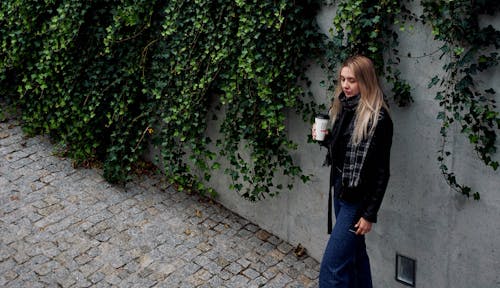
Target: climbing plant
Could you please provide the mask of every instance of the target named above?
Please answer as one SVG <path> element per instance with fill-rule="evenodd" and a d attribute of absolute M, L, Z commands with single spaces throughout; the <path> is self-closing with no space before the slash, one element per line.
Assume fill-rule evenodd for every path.
<path fill-rule="evenodd" d="M 496 93 L 492 88 L 481 89 L 479 83 L 480 73 L 498 65 L 499 57 L 498 53 L 500 32 L 491 26 L 483 27 L 479 26 L 479 16 L 487 14 L 493 15 L 499 11 L 500 4 L 496 1 L 445 0 L 441 1 L 420 0 L 423 13 L 420 17 L 408 10 L 406 5 L 414 1 L 397 1 L 345 0 L 343 1 L 331 1 L 327 4 L 337 4 L 337 10 L 331 30 L 332 38 L 326 55 L 328 71 L 334 71 L 348 56 L 360 53 L 368 56 L 373 59 L 379 73 L 391 84 L 394 101 L 401 106 L 411 103 L 410 87 L 400 76 L 400 71 L 396 68 L 400 58 L 398 48 L 398 32 L 412 27 L 415 22 L 431 27 L 435 40 L 442 44 L 440 58 L 443 62 L 443 73 L 429 80 L 429 89 L 437 84 L 440 88 L 435 97 L 443 109 L 436 117 L 442 121 L 441 134 L 443 142 L 437 158 L 442 173 L 451 188 L 465 195 L 479 200 L 480 194 L 466 185 L 459 183 L 454 172 L 446 164 L 451 152 L 446 147 L 448 133 L 452 123 L 457 122 L 461 128 L 461 133 L 465 134 L 483 162 L 495 170 L 498 168 L 498 162 L 491 159 L 496 150 L 496 137 L 500 124 L 500 119 L 492 96 Z"/>
<path fill-rule="evenodd" d="M 491 88 L 482 88 L 480 81 L 483 74 L 493 67 L 497 67 L 500 59 L 498 52 L 500 45 L 500 32 L 489 25 L 482 28 L 479 21 L 479 16 L 488 14 L 492 15 L 500 11 L 500 3 L 496 1 L 460 1 L 421 1 L 423 9 L 422 21 L 431 25 L 434 38 L 442 43 L 440 49 L 442 53 L 440 58 L 447 62 L 443 66 L 444 76 L 434 76 L 430 82 L 429 88 L 438 84 L 439 89 L 435 97 L 442 109 L 437 118 L 441 121 L 441 132 L 443 143 L 438 158 L 441 170 L 447 182 L 454 190 L 478 200 L 480 196 L 479 192 L 475 191 L 470 187 L 459 182 L 454 172 L 447 165 L 447 160 L 452 153 L 446 145 L 449 130 L 453 127 L 452 123 L 457 123 L 474 148 L 482 162 L 497 171 L 498 162 L 493 160 L 492 156 L 496 151 L 496 146 L 497 133 L 500 128 L 500 115 L 496 108 L 496 104 L 492 96 L 497 93 Z"/>
<path fill-rule="evenodd" d="M 436 97 L 443 109 L 437 116 L 442 122 L 443 145 L 438 157 L 441 170 L 451 188 L 479 200 L 479 193 L 460 183 L 446 164 L 451 153 L 446 144 L 449 129 L 458 123 L 483 162 L 496 170 L 499 162 L 492 160 L 500 119 L 492 97 L 496 92 L 479 84 L 481 74 L 498 65 L 499 32 L 491 26 L 481 27 L 478 19 L 483 14 L 498 13 L 500 4 L 493 0 L 471 1 L 459 0 L 419 1 L 422 11 L 420 17 L 412 13 L 404 6 L 413 1 L 395 1 L 348 0 L 336 1 L 237 0 L 155 1 L 136 0 L 112 1 L 50 1 L 6 0 L 0 3 L 0 93 L 21 110 L 24 130 L 31 134 L 46 133 L 56 141 L 62 152 L 74 159 L 76 166 L 91 162 L 102 163 L 105 178 L 113 182 L 125 182 L 150 143 L 160 151 L 156 162 L 179 188 L 214 193 L 206 184 L 213 170 L 223 167 L 232 181 L 230 186 L 247 199 L 256 200 L 276 194 L 285 187 L 275 176 L 280 175 L 309 180 L 289 154 L 298 146 L 287 138 L 286 116 L 292 111 L 308 119 L 318 108 L 298 81 L 304 79 L 304 60 L 324 56 L 324 70 L 334 73 L 341 62 L 351 55 L 361 53 L 373 59 L 379 72 L 392 87 L 393 101 L 402 107 L 411 103 L 410 87 L 399 71 L 398 33 L 417 21 L 432 28 L 434 39 L 441 44 L 443 72 L 429 80 L 429 87 L 438 85 Z M 314 17 L 322 4 L 337 5 L 329 40 L 320 33 Z M 216 138 L 210 138 L 206 130 L 216 130 Z M 332 86 L 337 83 L 331 73 Z"/>
<path fill-rule="evenodd" d="M 150 1 L 138 0 L 112 1 L 40 1 L 4 0 L 0 6 L 0 78 L 2 93 L 15 101 L 21 109 L 24 129 L 31 134 L 41 133 L 48 134 L 59 143 L 60 150 L 74 159 L 76 166 L 89 161 L 102 162 L 105 178 L 113 182 L 124 182 L 151 142 L 161 153 L 156 162 L 163 166 L 167 176 L 181 188 L 214 193 L 205 184 L 213 170 L 222 167 L 221 158 L 227 158 L 226 171 L 232 180 L 231 187 L 250 200 L 257 200 L 277 193 L 285 186 L 273 180 L 276 174 L 308 180 L 289 154 L 297 145 L 287 138 L 285 117 L 290 111 L 306 115 L 315 108 L 303 88 L 297 84 L 304 74 L 304 60 L 319 53 L 323 38 L 316 27 L 315 16 L 320 3 L 313 0 L 291 1 L 281 0 L 249 1 L 195 0 Z M 216 125 L 221 137 L 212 140 L 206 133 L 210 125 Z M 212 105 L 217 102 L 223 119 L 213 120 Z M 243 149 L 249 151 L 248 155 L 241 154 Z"/>
<path fill-rule="evenodd" d="M 400 61 L 397 48 L 398 40 L 397 28 L 402 26 L 404 21 L 415 17 L 400 1 L 394 0 L 383 1 L 361 0 L 334 1 L 330 4 L 336 4 L 337 9 L 330 32 L 332 39 L 328 44 L 326 55 L 327 71 L 332 71 L 331 80 L 335 84 L 336 72 L 341 63 L 351 55 L 362 54 L 371 58 L 378 69 L 378 73 L 384 77 L 388 83 L 392 84 L 393 99 L 401 107 L 413 102 L 410 92 L 410 86 L 401 76 L 397 65 Z"/>

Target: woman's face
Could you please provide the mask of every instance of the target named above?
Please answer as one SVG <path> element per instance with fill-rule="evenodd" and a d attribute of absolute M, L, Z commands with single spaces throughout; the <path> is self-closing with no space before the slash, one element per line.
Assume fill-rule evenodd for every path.
<path fill-rule="evenodd" d="M 341 69 L 340 78 L 341 86 L 343 91 L 346 96 L 347 97 L 351 97 L 356 95 L 360 93 L 359 88 L 358 82 L 354 75 L 353 71 L 348 67 L 344 67 Z"/>

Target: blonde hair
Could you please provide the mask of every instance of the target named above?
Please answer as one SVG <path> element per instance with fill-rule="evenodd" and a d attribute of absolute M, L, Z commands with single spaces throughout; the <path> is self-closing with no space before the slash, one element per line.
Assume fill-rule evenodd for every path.
<path fill-rule="evenodd" d="M 361 55 L 357 55 L 347 59 L 342 65 L 338 73 L 338 83 L 335 90 L 335 96 L 330 111 L 330 115 L 333 124 L 341 111 L 341 104 L 339 96 L 342 92 L 342 88 L 340 83 L 340 73 L 343 67 L 349 67 L 356 79 L 360 91 L 361 97 L 355 112 L 355 119 L 353 135 L 351 139 L 352 143 L 356 145 L 374 131 L 377 125 L 380 111 L 383 106 L 388 111 L 388 107 L 384 100 L 383 93 L 378 80 L 373 63 L 369 58 Z"/>

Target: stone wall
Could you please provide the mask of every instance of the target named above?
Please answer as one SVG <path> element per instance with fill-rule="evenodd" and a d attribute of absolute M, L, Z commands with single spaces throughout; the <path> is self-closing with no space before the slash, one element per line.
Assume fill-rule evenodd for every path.
<path fill-rule="evenodd" d="M 416 259 L 416 287 L 500 287 L 500 183 L 499 173 L 488 168 L 479 161 L 465 137 L 457 131 L 450 133 L 450 147 L 454 153 L 450 165 L 460 179 L 482 192 L 480 201 L 468 200 L 448 187 L 438 168 L 436 157 L 442 140 L 439 132 L 440 124 L 436 117 L 440 107 L 434 98 L 435 92 L 427 88 L 429 81 L 443 66 L 438 53 L 432 54 L 439 46 L 433 39 L 429 27 L 417 26 L 414 31 L 400 33 L 400 55 L 433 55 L 419 58 L 403 58 L 400 68 L 412 86 L 412 92 L 415 102 L 408 107 L 402 108 L 392 105 L 392 113 L 395 126 L 391 164 L 391 177 L 386 195 L 379 214 L 379 221 L 367 237 L 367 244 L 371 261 L 375 287 L 405 287 L 395 280 L 395 258 L 397 253 Z M 234 192 L 227 189 L 230 179 L 221 171 L 210 183 L 220 193 L 218 201 L 226 207 L 294 245 L 301 243 L 312 257 L 320 261 L 327 239 L 327 208 L 328 168 L 322 166 L 325 150 L 312 143 L 307 143 L 306 137 L 310 130 L 310 123 L 305 123 L 296 115 L 290 114 L 288 119 L 289 137 L 300 145 L 293 155 L 294 159 L 303 168 L 305 173 L 315 175 L 308 184 L 297 183 L 292 191 L 285 191 L 277 197 L 254 203 L 248 202 Z M 327 103 L 330 96 L 318 83 L 326 77 L 319 67 L 312 65 L 308 72 L 313 82 L 313 89 L 317 103 Z M 322 31 L 328 33 L 336 9 L 325 7 L 317 17 Z M 483 83 L 500 92 L 500 70 L 496 69 L 482 76 Z M 500 30 L 500 17 L 492 17 L 484 20 Z M 214 136 L 217 126 L 215 122 L 208 134 Z"/>

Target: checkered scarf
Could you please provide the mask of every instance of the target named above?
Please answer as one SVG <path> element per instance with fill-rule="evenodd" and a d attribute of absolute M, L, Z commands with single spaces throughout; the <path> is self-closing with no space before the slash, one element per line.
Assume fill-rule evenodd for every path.
<path fill-rule="evenodd" d="M 342 177 L 342 182 L 348 187 L 357 187 L 359 183 L 361 173 L 366 157 L 368 151 L 373 137 L 374 131 L 369 131 L 372 129 L 368 129 L 369 132 L 366 138 L 363 139 L 356 145 L 351 141 L 347 144 L 346 153 L 343 166 Z M 345 97 L 345 95 L 341 94 L 340 97 L 344 109 L 356 109 L 360 98 L 360 94 L 354 97 Z M 354 129 L 354 124 L 355 120 L 353 119 L 349 125 L 348 129 L 352 132 Z"/>

